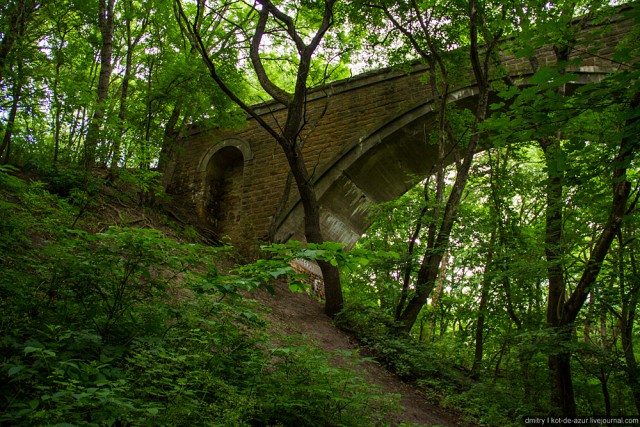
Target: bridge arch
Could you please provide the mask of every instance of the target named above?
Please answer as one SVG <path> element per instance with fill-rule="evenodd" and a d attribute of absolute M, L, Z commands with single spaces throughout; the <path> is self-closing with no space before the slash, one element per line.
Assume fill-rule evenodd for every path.
<path fill-rule="evenodd" d="M 197 170 L 202 178 L 201 187 L 203 196 L 199 198 L 200 204 L 196 207 L 200 221 L 208 226 L 219 237 L 233 233 L 237 229 L 242 217 L 242 201 L 244 192 L 246 168 L 245 164 L 253 158 L 251 147 L 247 142 L 240 139 L 232 138 L 215 143 L 206 151 L 199 162 Z"/>
<path fill-rule="evenodd" d="M 212 145 L 204 154 L 201 158 L 198 164 L 198 172 L 205 172 L 212 157 L 219 151 L 226 147 L 236 147 L 242 154 L 244 161 L 250 161 L 253 157 L 253 153 L 250 144 L 242 139 L 234 138 L 229 138 Z"/>
<path fill-rule="evenodd" d="M 437 147 L 428 143 L 429 134 L 437 128 L 433 99 L 419 103 L 379 126 L 370 134 L 342 150 L 315 179 L 315 187 L 321 207 L 321 220 L 325 239 L 342 242 L 350 246 L 354 245 L 371 223 L 367 218 L 370 206 L 400 197 L 420 180 L 432 173 L 437 156 Z M 291 204 L 278 223 L 274 237 L 274 241 L 284 241 L 289 239 L 304 240 L 303 229 L 303 209 L 298 198 Z M 587 66 L 570 71 L 579 77 L 571 85 L 578 86 L 600 80 L 615 70 L 609 67 Z M 478 92 L 478 87 L 473 85 L 460 88 L 449 95 L 447 102 L 466 108 L 474 107 Z M 526 86 L 531 74 L 513 76 L 519 85 Z M 491 93 L 492 101 L 498 101 L 497 94 Z"/>

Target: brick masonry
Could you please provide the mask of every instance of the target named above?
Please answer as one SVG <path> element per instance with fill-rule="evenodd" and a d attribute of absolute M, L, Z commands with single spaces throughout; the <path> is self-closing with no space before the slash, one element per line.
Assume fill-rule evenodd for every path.
<path fill-rule="evenodd" d="M 418 177 L 428 175 L 435 154 L 425 141 L 432 129 L 434 120 L 431 112 L 430 87 L 424 83 L 425 66 L 415 65 L 408 71 L 382 69 L 317 88 L 310 92 L 306 106 L 306 125 L 302 133 L 304 140 L 303 156 L 315 182 L 319 199 L 323 207 L 323 230 L 327 239 L 353 244 L 369 224 L 366 217 L 367 206 L 397 197 L 413 185 Z M 285 200 L 288 166 L 280 146 L 251 118 L 241 130 L 194 130 L 180 142 L 181 154 L 172 162 L 167 191 L 186 216 L 220 235 L 228 235 L 232 241 L 268 240 L 270 228 L 276 230 L 275 240 L 302 239 L 302 211 L 294 184 Z M 617 66 L 609 60 L 618 44 L 628 32 L 631 22 L 619 17 L 606 24 L 588 27 L 579 37 L 581 45 L 572 55 L 583 59 L 574 71 L 580 75 L 578 83 L 591 81 L 615 70 Z M 524 84 L 531 73 L 530 61 L 506 51 L 502 53 L 502 64 L 511 77 Z M 284 122 L 286 112 L 278 103 L 267 103 L 256 107 L 266 121 L 273 125 Z M 475 95 L 474 88 L 463 81 L 449 100 L 462 107 Z M 555 59 L 551 48 L 537 50 L 539 66 L 551 65 Z M 597 39 L 591 40 L 587 35 L 597 31 Z"/>

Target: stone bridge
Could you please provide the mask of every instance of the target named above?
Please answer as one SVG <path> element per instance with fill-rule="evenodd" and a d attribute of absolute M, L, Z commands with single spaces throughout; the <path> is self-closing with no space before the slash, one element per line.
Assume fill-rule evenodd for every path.
<path fill-rule="evenodd" d="M 370 224 L 367 217 L 369 207 L 398 197 L 431 172 L 437 155 L 436 147 L 429 144 L 429 134 L 435 131 L 435 121 L 430 87 L 424 82 L 425 66 L 416 65 L 409 72 L 387 69 L 370 72 L 320 87 L 310 92 L 306 106 L 306 125 L 301 133 L 304 140 L 303 154 L 313 178 L 322 210 L 322 227 L 326 239 L 351 244 L 355 243 Z M 303 240 L 303 212 L 294 182 L 289 177 L 287 162 L 279 146 L 253 119 L 248 119 L 244 128 L 233 130 L 212 130 L 194 129 L 180 143 L 181 153 L 167 168 L 167 191 L 182 209 L 181 214 L 190 216 L 202 226 L 212 229 L 218 236 L 227 235 L 235 242 L 255 239 L 281 241 L 292 239 Z M 620 67 L 608 59 L 633 24 L 619 15 L 606 24 L 588 27 L 586 31 L 599 30 L 598 40 L 589 40 L 582 34 L 583 43 L 571 55 L 581 58 L 580 65 L 570 70 L 579 76 L 574 84 L 583 84 L 599 79 Z M 503 51 L 502 62 L 510 76 L 520 84 L 525 84 L 532 72 L 529 60 Z M 256 107 L 264 119 L 273 125 L 284 122 L 286 110 L 273 101 Z M 462 86 L 450 94 L 449 101 L 462 108 L 472 105 L 478 89 L 472 85 Z M 537 51 L 539 66 L 552 65 L 556 59 L 550 47 Z"/>

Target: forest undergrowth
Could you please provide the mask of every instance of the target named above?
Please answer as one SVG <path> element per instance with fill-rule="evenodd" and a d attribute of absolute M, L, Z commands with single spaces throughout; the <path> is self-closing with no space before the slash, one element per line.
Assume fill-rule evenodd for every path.
<path fill-rule="evenodd" d="M 386 415 L 398 410 L 397 396 L 384 394 L 344 368 L 329 366 L 329 355 L 303 340 L 274 336 L 257 304 L 247 295 L 290 271 L 281 261 L 262 262 L 226 272 L 217 265 L 229 265 L 233 249 L 200 244 L 196 230 L 183 227 L 165 215 L 144 205 L 150 190 L 141 185 L 139 176 L 109 184 L 105 177 L 87 176 L 73 170 L 51 169 L 38 181 L 16 176 L 17 170 L 4 165 L 0 171 L 0 209 L 3 219 L 0 228 L 1 262 L 0 287 L 0 377 L 0 424 L 67 426 L 85 425 L 338 426 L 384 426 Z"/>
<path fill-rule="evenodd" d="M 428 425 L 518 426 L 525 416 L 545 416 L 547 409 L 537 401 L 524 399 L 509 377 L 473 378 L 464 364 L 463 342 L 447 340 L 424 342 L 399 333 L 394 319 L 368 304 L 356 287 L 347 294 L 347 305 L 334 324 L 349 335 L 332 327 L 316 301 L 290 297 L 303 294 L 307 286 L 288 262 L 293 258 L 324 259 L 339 266 L 345 275 L 371 263 L 391 261 L 387 253 L 355 249 L 346 253 L 337 243 L 303 247 L 297 242 L 264 247 L 261 258 L 249 262 L 231 246 L 215 245 L 191 226 L 172 215 L 153 174 L 122 170 L 116 180 L 103 170 L 88 175 L 80 169 L 42 168 L 26 171 L 3 165 L 0 169 L 0 344 L 0 424 L 32 426 L 128 425 L 295 426 L 359 426 L 410 425 L 397 420 L 420 420 Z M 374 385 L 355 364 L 370 363 L 374 359 L 408 385 L 414 401 L 392 387 Z M 269 315 L 263 295 L 278 286 L 276 315 Z M 545 377 L 535 378 L 539 393 L 546 391 Z M 312 315 L 323 319 L 327 325 L 307 321 Z M 323 345 L 323 335 L 341 344 Z M 530 362 L 543 366 L 545 361 L 541 355 Z"/>

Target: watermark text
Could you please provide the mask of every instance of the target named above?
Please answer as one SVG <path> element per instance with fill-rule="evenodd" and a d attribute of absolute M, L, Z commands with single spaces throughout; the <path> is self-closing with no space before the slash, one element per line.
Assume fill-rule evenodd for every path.
<path fill-rule="evenodd" d="M 640 417 L 525 417 L 524 420 L 525 425 L 551 426 L 554 425 L 597 425 L 620 426 L 631 426 L 636 425 L 640 426 Z"/>

